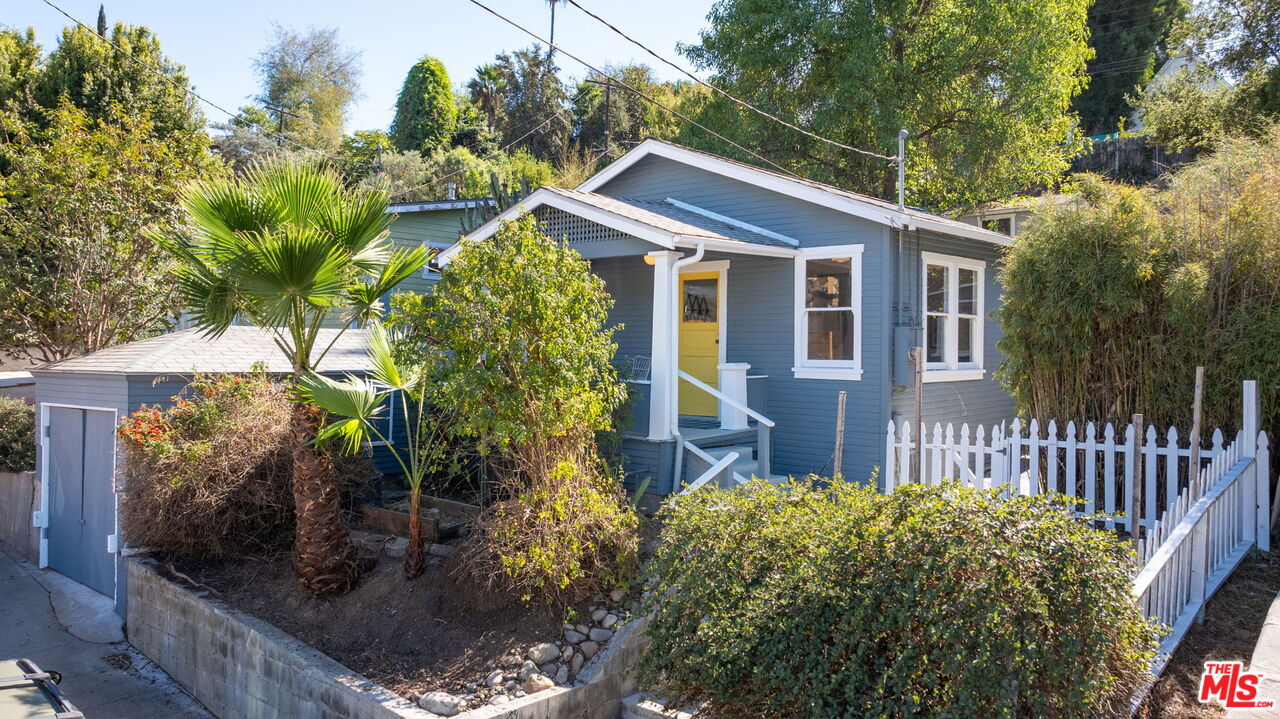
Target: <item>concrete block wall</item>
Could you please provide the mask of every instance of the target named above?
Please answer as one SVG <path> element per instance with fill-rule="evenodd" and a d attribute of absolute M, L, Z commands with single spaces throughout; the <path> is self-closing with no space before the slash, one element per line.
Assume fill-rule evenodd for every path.
<path fill-rule="evenodd" d="M 127 559 L 128 612 L 127 625 L 129 642 L 158 665 L 220 719 L 268 719 L 281 716 L 293 719 L 431 719 L 432 715 L 277 628 L 161 577 L 153 561 L 135 556 Z M 604 649 L 581 672 L 579 685 L 549 689 L 499 706 L 485 707 L 458 715 L 456 719 L 617 719 L 623 697 L 635 691 L 635 680 L 629 669 L 646 647 L 642 620 L 625 624 Z"/>
<path fill-rule="evenodd" d="M 354 719 L 428 719 L 433 716 L 273 626 L 232 609 L 218 601 L 201 597 L 160 576 L 151 560 L 130 557 L 127 569 L 128 584 L 127 625 L 129 642 L 173 677 L 179 684 L 221 719 L 267 719 L 286 716 L 298 719 L 326 719 L 338 716 Z"/>

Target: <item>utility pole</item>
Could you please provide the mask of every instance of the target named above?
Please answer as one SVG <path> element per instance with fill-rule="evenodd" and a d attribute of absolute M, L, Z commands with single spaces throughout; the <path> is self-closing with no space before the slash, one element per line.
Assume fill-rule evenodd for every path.
<path fill-rule="evenodd" d="M 287 111 L 283 107 L 266 105 L 266 109 L 271 112 L 275 113 L 277 121 L 276 136 L 277 134 L 277 144 L 282 146 L 284 139 L 284 117 L 287 116 L 295 118 L 301 117 L 294 113 Z"/>

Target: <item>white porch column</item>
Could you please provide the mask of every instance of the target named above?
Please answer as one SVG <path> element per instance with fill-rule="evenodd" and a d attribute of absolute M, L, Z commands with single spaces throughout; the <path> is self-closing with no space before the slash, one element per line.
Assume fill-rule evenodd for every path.
<path fill-rule="evenodd" d="M 649 440 L 669 440 L 673 435 L 672 419 L 676 416 L 672 405 L 673 387 L 676 380 L 676 369 L 671 365 L 676 275 L 673 270 L 676 260 L 683 256 L 680 252 L 662 250 L 648 253 L 645 258 L 646 263 L 652 264 L 654 271 L 652 310 L 652 329 L 650 371 Z"/>
<path fill-rule="evenodd" d="M 749 363 L 724 363 L 718 365 L 718 389 L 727 396 L 745 406 L 747 405 L 747 371 L 751 368 Z M 731 430 L 740 430 L 748 428 L 748 417 L 746 413 L 729 405 L 723 401 L 718 401 L 720 425 L 722 429 Z"/>

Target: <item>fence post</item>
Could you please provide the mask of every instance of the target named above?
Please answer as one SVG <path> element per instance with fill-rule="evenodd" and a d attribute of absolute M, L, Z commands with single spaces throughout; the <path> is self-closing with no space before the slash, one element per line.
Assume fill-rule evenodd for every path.
<path fill-rule="evenodd" d="M 882 492 L 888 494 L 892 492 L 896 468 L 895 425 L 894 420 L 889 420 L 887 428 L 886 446 L 882 488 Z"/>
<path fill-rule="evenodd" d="M 1266 434 L 1260 432 L 1257 438 L 1257 443 L 1255 465 L 1257 485 L 1257 520 L 1258 524 L 1256 541 L 1259 549 L 1264 552 L 1269 551 L 1271 526 L 1270 493 L 1269 439 Z"/>
<path fill-rule="evenodd" d="M 1242 398 L 1244 455 L 1254 459 L 1252 466 L 1254 473 L 1253 478 L 1256 488 L 1254 492 L 1256 525 L 1254 529 L 1255 541 L 1262 551 L 1269 551 L 1270 517 L 1269 494 L 1269 467 L 1264 468 L 1259 456 L 1259 430 L 1258 426 L 1260 410 L 1256 380 L 1245 380 L 1242 389 Z"/>
<path fill-rule="evenodd" d="M 1197 624 L 1202 623 L 1204 618 L 1208 567 L 1208 550 L 1209 518 L 1207 514 L 1196 522 L 1192 531 L 1191 542 L 1189 603 L 1197 607 L 1195 620 Z"/>
<path fill-rule="evenodd" d="M 1143 463 L 1139 461 L 1140 434 L 1143 423 L 1143 414 L 1133 414 L 1131 423 L 1126 433 L 1126 458 L 1125 467 L 1126 491 L 1126 511 L 1127 517 L 1126 526 L 1136 550 L 1140 532 L 1140 502 L 1141 480 L 1140 473 L 1143 468 Z"/>

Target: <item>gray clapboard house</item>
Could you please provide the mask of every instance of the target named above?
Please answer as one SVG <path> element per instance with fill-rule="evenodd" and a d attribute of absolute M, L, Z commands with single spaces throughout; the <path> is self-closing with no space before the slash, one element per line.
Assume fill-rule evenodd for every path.
<path fill-rule="evenodd" d="M 194 373 L 242 373 L 252 371 L 259 362 L 268 373 L 284 375 L 292 371 L 291 363 L 276 345 L 270 332 L 255 327 L 235 326 L 213 339 L 196 329 L 187 329 L 107 349 L 33 369 L 37 415 L 37 468 L 42 494 L 34 524 L 40 528 L 40 567 L 48 566 L 73 579 L 115 599 L 118 612 L 124 617 L 124 563 L 119 561 L 122 546 L 118 539 L 117 505 L 123 480 L 116 445 L 116 428 L 120 420 L 141 405 L 165 406 L 188 385 Z M 349 329 L 334 341 L 335 330 L 322 329 L 318 346 L 333 344 L 317 369 L 325 374 L 364 373 L 372 369 L 367 356 L 367 332 Z M 384 431 L 396 432 L 394 425 Z"/>
<path fill-rule="evenodd" d="M 615 336 L 639 401 L 623 446 L 631 487 L 649 477 L 648 491 L 667 495 L 732 452 L 735 473 L 772 476 L 832 473 L 838 394 L 847 392 L 842 470 L 846 478 L 867 480 L 883 462 L 886 427 L 891 418 L 914 419 L 914 371 L 908 352 L 916 345 L 927 349 L 922 399 L 923 421 L 1001 422 L 1011 417 L 1014 403 L 993 377 L 1001 328 L 990 316 L 1001 300 L 995 271 L 1009 236 L 930 213 L 762 169 L 651 138 L 574 189 L 541 188 L 440 255 L 445 265 L 465 241 L 490 237 L 501 222 L 527 210 L 537 216 L 550 236 L 561 238 L 590 261 L 616 302 L 610 319 L 624 328 Z"/>

